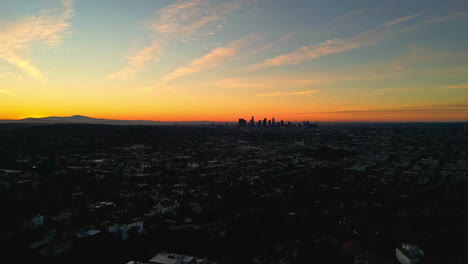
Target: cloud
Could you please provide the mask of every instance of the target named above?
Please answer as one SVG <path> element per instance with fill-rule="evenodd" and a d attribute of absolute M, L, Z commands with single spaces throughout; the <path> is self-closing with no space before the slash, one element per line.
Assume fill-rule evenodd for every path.
<path fill-rule="evenodd" d="M 320 119 L 328 121 L 347 121 L 358 122 L 362 121 L 367 122 L 380 122 L 384 121 L 391 122 L 403 122 L 426 121 L 431 122 L 438 121 L 443 122 L 460 121 L 464 121 L 468 120 L 468 104 L 463 102 L 452 102 L 452 103 L 430 104 L 432 103 L 424 104 L 403 105 L 386 108 L 373 107 L 367 108 L 343 108 L 338 110 L 295 113 L 288 113 L 288 115 L 307 116 L 314 119 Z M 332 109 L 339 107 L 335 104 Z"/>
<path fill-rule="evenodd" d="M 450 61 L 457 59 L 463 61 L 468 55 L 463 53 L 459 53 L 437 52 L 429 50 L 422 51 L 412 51 L 404 54 L 389 61 L 356 66 L 356 65 L 335 70 L 332 72 L 319 72 L 302 74 L 294 76 L 286 76 L 265 74 L 262 76 L 258 74 L 249 77 L 235 78 L 226 78 L 208 81 L 202 85 L 222 89 L 234 89 L 255 90 L 259 91 L 267 89 L 272 90 L 281 90 L 286 87 L 299 89 L 303 87 L 309 88 L 327 85 L 342 83 L 369 81 L 370 85 L 365 85 L 366 95 L 378 95 L 398 93 L 407 93 L 428 88 L 427 86 L 418 84 L 401 87 L 390 87 L 376 88 L 374 82 L 391 79 L 418 76 L 427 72 L 418 69 L 419 65 L 426 67 L 433 67 L 433 61 L 437 62 Z M 449 73 L 466 74 L 468 67 L 464 66 L 454 69 L 438 68 L 434 69 L 432 75 L 439 74 L 446 75 Z"/>
<path fill-rule="evenodd" d="M 134 56 L 127 57 L 128 61 L 128 65 L 120 70 L 107 76 L 110 79 L 126 80 L 135 74 L 143 67 L 145 63 L 152 60 L 156 60 L 153 56 L 158 53 L 163 49 L 161 43 L 169 40 L 194 39 L 198 36 L 210 36 L 215 34 L 215 32 L 221 30 L 224 26 L 223 24 L 226 16 L 235 11 L 240 9 L 247 4 L 255 0 L 178 0 L 173 3 L 157 11 L 155 17 L 150 19 L 147 23 L 150 30 L 156 32 L 160 38 L 157 42 L 155 41 L 149 46 L 138 52 Z M 192 68 L 180 68 L 174 75 L 174 79 L 179 75 L 189 74 Z M 219 49 L 216 53 L 228 52 L 230 51 Z"/>
<path fill-rule="evenodd" d="M 4 73 L 0 73 L 0 80 L 3 79 L 8 79 L 18 81 L 23 79 L 21 75 L 10 72 L 2 72 Z"/>
<path fill-rule="evenodd" d="M 191 74 L 199 72 L 206 69 L 214 67 L 229 59 L 233 58 L 238 54 L 241 49 L 250 44 L 258 40 L 258 36 L 254 35 L 250 35 L 238 40 L 233 42 L 229 45 L 225 47 L 217 47 L 207 54 L 190 62 L 187 66 L 185 66 L 178 68 L 164 77 L 162 80 L 163 83 L 167 83 L 175 79 Z"/>
<path fill-rule="evenodd" d="M 188 37 L 198 33 L 206 34 L 223 27 L 222 23 L 226 15 L 240 9 L 246 4 L 254 0 L 178 0 L 157 12 L 157 16 L 148 23 L 151 29 L 158 33 L 169 34 L 177 38 L 184 37 Z"/>
<path fill-rule="evenodd" d="M 293 52 L 275 57 L 267 60 L 262 63 L 256 64 L 250 67 L 252 70 L 267 68 L 275 66 L 288 65 L 292 65 L 301 63 L 304 61 L 318 58 L 326 55 L 343 52 L 360 48 L 367 46 L 373 45 L 380 42 L 402 29 L 398 26 L 402 23 L 413 19 L 420 15 L 416 14 L 414 15 L 400 18 L 379 26 L 369 31 L 363 32 L 347 39 L 342 39 L 338 38 L 325 41 L 316 45 L 302 47 Z"/>
<path fill-rule="evenodd" d="M 290 32 L 292 33 L 288 33 L 284 34 L 281 38 L 281 41 L 289 41 L 294 38 L 300 35 L 300 33 L 298 32 Z"/>
<path fill-rule="evenodd" d="M 418 105 L 402 106 L 398 108 L 392 108 L 384 109 L 386 108 L 378 109 L 380 108 L 370 109 L 356 109 L 333 111 L 326 111 L 306 113 L 300 113 L 301 115 L 306 114 L 354 114 L 361 113 L 384 114 L 402 113 L 415 114 L 443 114 L 460 113 L 460 111 L 468 111 L 468 103 L 446 103 L 444 104 L 436 104 Z"/>
<path fill-rule="evenodd" d="M 259 89 L 291 87 L 300 87 L 321 84 L 326 84 L 335 82 L 336 80 L 331 77 L 329 78 L 325 78 L 316 76 L 312 77 L 307 75 L 307 78 L 299 78 L 280 76 L 277 77 L 273 76 L 269 76 L 267 77 L 238 78 L 229 78 L 217 80 L 205 84 L 203 85 L 211 86 L 223 89 Z"/>
<path fill-rule="evenodd" d="M 201 71 L 205 69 L 213 67 L 225 60 L 234 57 L 238 52 L 235 48 L 231 47 L 218 47 L 202 57 L 194 60 L 187 66 L 179 68 L 169 74 L 163 78 L 163 83 L 166 83 L 174 79 Z"/>
<path fill-rule="evenodd" d="M 154 61 L 158 61 L 159 59 L 155 57 L 162 49 L 162 48 L 157 42 L 153 41 L 150 46 L 146 47 L 135 54 L 127 57 L 128 65 L 120 70 L 107 76 L 110 79 L 125 80 L 132 76 L 140 70 L 147 62 Z"/>
<path fill-rule="evenodd" d="M 451 89 L 461 89 L 468 88 L 468 84 L 464 84 L 460 85 L 446 86 L 444 86 L 440 88 Z"/>
<path fill-rule="evenodd" d="M 467 65 L 447 66 L 443 67 L 433 68 L 421 71 L 419 74 L 423 76 L 432 76 L 430 77 L 438 76 L 442 76 L 446 78 L 449 77 L 465 77 L 467 76 L 468 68 L 468 63 Z"/>
<path fill-rule="evenodd" d="M 418 85 L 417 87 L 412 87 L 394 88 L 386 88 L 378 89 L 374 90 L 367 94 L 368 95 L 384 95 L 392 93 L 406 92 L 411 91 L 415 91 L 423 89 L 422 87 Z"/>
<path fill-rule="evenodd" d="M 468 65 L 444 66 L 435 66 L 442 62 L 451 63 L 464 63 L 468 57 L 468 53 L 458 52 L 448 52 L 444 51 L 440 52 L 431 50 L 425 50 L 413 47 L 410 52 L 406 52 L 400 56 L 388 61 L 380 63 L 375 63 L 367 65 L 353 66 L 334 74 L 338 77 L 341 76 L 348 80 L 381 80 L 419 76 L 431 76 L 456 77 L 465 76 L 468 69 Z"/>
<path fill-rule="evenodd" d="M 49 46 L 54 47 L 59 46 L 63 41 L 63 34 L 70 25 L 68 21 L 73 15 L 73 1 L 69 0 L 62 0 L 62 6 L 61 10 L 57 9 L 43 10 L 39 15 L 27 17 L 0 27 L 0 58 L 9 63 L 17 67 L 27 74 L 31 77 L 41 82 L 46 82 L 46 78 L 37 66 L 34 65 L 26 55 L 31 45 L 36 42 L 43 42 Z"/>
<path fill-rule="evenodd" d="M 385 26 L 393 26 L 402 23 L 406 22 L 415 18 L 421 15 L 419 14 L 414 14 L 412 15 L 400 18 L 398 18 L 392 21 L 385 23 Z"/>
<path fill-rule="evenodd" d="M 314 93 L 315 94 L 321 91 L 319 90 L 308 90 L 304 91 L 288 92 L 279 92 L 260 94 L 256 96 L 259 97 L 266 97 L 285 96 L 289 96 L 291 95 L 296 96 L 301 95 L 303 96 L 314 97 Z"/>
<path fill-rule="evenodd" d="M 429 24 L 440 23 L 449 21 L 453 20 L 466 18 L 467 14 L 468 13 L 462 12 L 455 12 L 457 13 L 453 13 L 443 16 L 436 17 L 424 20 L 422 23 L 425 24 Z"/>

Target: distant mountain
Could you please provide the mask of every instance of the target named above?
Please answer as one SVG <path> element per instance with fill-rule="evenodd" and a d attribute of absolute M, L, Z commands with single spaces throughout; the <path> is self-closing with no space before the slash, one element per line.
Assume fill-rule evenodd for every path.
<path fill-rule="evenodd" d="M 161 121 L 134 120 L 126 120 L 104 119 L 99 119 L 85 116 L 77 115 L 66 117 L 59 117 L 55 116 L 39 118 L 33 118 L 31 117 L 23 119 L 17 120 L 0 120 L 0 123 L 14 123 L 37 124 L 96 124 L 119 125 L 201 125 L 203 124 L 207 125 L 216 124 L 225 124 L 225 122 L 201 121 L 182 121 L 178 122 L 174 121 L 169 122 Z"/>

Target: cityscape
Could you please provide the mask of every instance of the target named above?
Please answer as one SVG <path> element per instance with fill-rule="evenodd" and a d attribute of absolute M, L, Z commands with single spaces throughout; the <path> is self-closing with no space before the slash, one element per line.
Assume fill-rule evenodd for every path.
<path fill-rule="evenodd" d="M 457 0 L 103 0 L 0 0 L 0 263 L 123 264 L 468 264 L 468 0 Z"/>
<path fill-rule="evenodd" d="M 343 263 L 417 263 L 465 263 L 468 259 L 465 241 L 468 237 L 467 123 L 384 123 L 295 126 L 273 129 L 245 128 L 245 120 L 238 126 L 211 125 L 183 126 L 143 126 L 71 124 L 0 124 L 0 175 L 2 222 L 0 236 L 5 254 L 19 260 L 36 259 L 60 263 L 74 260 L 81 263 L 104 259 L 109 263 L 308 263 L 313 255 L 314 262 Z"/>
<path fill-rule="evenodd" d="M 252 117 L 248 123 L 245 119 L 240 118 L 238 123 L 238 127 L 240 128 L 244 128 L 248 127 L 252 128 L 257 127 L 257 128 L 264 127 L 298 127 L 311 128 L 315 128 L 319 126 L 316 124 L 311 124 L 310 121 L 304 121 L 298 124 L 289 122 L 285 122 L 282 120 L 278 122 L 276 122 L 274 116 L 271 120 L 267 120 L 267 118 L 264 118 L 262 122 L 262 120 L 258 120 L 258 122 L 255 122 L 255 119 L 253 115 Z"/>

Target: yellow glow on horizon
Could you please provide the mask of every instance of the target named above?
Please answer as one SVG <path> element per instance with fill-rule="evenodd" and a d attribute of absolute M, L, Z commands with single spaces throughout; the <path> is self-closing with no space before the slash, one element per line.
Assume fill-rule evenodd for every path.
<path fill-rule="evenodd" d="M 124 16 L 116 15 L 113 4 L 106 1 L 93 1 L 57 0 L 46 4 L 41 1 L 33 5 L 22 1 L 8 1 L 6 8 L 14 12 L 0 23 L 0 119 L 16 119 L 79 115 L 104 119 L 170 121 L 235 121 L 239 118 L 249 119 L 253 115 L 258 120 L 263 118 L 290 121 L 468 121 L 468 51 L 464 34 L 466 26 L 457 10 L 421 15 L 423 11 L 407 14 L 407 8 L 403 5 L 388 16 L 363 16 L 364 22 L 347 15 L 337 20 L 325 21 L 342 15 L 341 8 L 327 8 L 323 23 L 314 27 L 306 27 L 322 9 L 310 8 L 311 16 L 296 16 L 288 10 L 279 10 L 276 5 L 260 3 L 257 8 L 243 0 L 175 1 L 145 1 L 122 3 Z M 261 20 L 272 15 L 289 17 L 291 21 L 286 28 L 273 19 L 271 26 Z M 314 6 L 309 1 L 301 0 L 296 3 L 306 8 Z M 439 38 L 445 31 L 454 33 L 452 38 Z M 437 33 L 429 33 L 430 25 L 436 25 Z M 349 25 L 349 31 L 335 30 Z M 244 17 L 251 23 L 245 27 Z M 404 36 L 411 30 L 412 38 Z"/>

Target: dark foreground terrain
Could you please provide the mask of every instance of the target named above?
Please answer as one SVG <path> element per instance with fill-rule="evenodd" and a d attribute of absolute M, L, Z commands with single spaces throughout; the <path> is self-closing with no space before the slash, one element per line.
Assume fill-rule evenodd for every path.
<path fill-rule="evenodd" d="M 33 258 L 35 262 L 76 263 L 126 263 L 131 260 L 146 261 L 162 250 L 205 258 L 210 263 L 354 263 L 356 257 L 369 257 L 369 263 L 398 263 L 394 251 L 405 243 L 411 243 L 424 251 L 423 263 L 468 263 L 468 207 L 467 132 L 463 124 L 369 124 L 332 126 L 315 128 L 269 127 L 261 128 L 166 126 L 53 125 L 0 124 L 0 238 L 2 258 L 13 257 L 17 264 Z"/>

